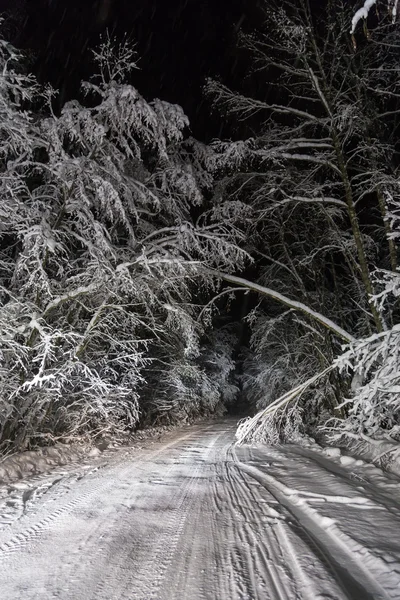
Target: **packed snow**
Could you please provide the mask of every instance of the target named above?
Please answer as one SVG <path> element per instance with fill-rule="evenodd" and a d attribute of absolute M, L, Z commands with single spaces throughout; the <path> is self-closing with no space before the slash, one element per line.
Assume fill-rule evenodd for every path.
<path fill-rule="evenodd" d="M 221 422 L 184 427 L 164 435 L 162 439 L 145 441 L 142 448 L 121 448 L 92 459 L 92 464 L 77 464 L 56 472 L 2 486 L 0 505 L 2 524 L 0 530 L 0 589 L 7 600 L 47 598 L 94 600 L 156 599 L 275 600 L 357 600 L 400 598 L 400 541 L 396 535 L 400 525 L 399 479 L 363 461 L 340 461 L 339 453 L 333 452 L 334 458 L 315 449 L 292 445 L 277 447 L 234 446 L 235 422 L 226 420 Z"/>

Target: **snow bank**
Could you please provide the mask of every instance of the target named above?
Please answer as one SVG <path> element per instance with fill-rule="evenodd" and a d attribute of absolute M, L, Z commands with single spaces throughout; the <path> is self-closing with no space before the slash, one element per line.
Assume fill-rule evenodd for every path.
<path fill-rule="evenodd" d="M 313 446 L 313 449 L 323 453 L 329 458 L 338 460 L 344 466 L 350 466 L 354 465 L 358 466 L 364 462 L 371 463 L 385 471 L 392 473 L 400 477 L 400 443 L 386 439 L 372 439 L 367 436 L 359 437 L 350 437 L 342 435 L 342 439 L 336 440 L 336 446 L 329 446 L 329 441 L 324 437 L 319 438 L 318 443 Z"/>
<path fill-rule="evenodd" d="M 97 440 L 95 446 L 89 443 L 69 445 L 60 443 L 51 447 L 44 447 L 38 450 L 19 453 L 6 457 L 0 458 L 0 485 L 8 484 L 20 479 L 50 471 L 56 467 L 79 461 L 89 457 L 97 457 L 105 450 L 112 450 L 122 446 L 134 445 L 140 447 L 141 442 L 150 439 L 159 438 L 168 431 L 176 427 L 170 426 L 160 426 L 137 431 L 133 434 L 126 434 L 111 438 L 104 438 Z"/>
<path fill-rule="evenodd" d="M 36 451 L 28 451 L 10 456 L 5 458 L 0 461 L 0 484 L 10 483 L 28 476 L 45 472 L 50 470 L 55 467 L 79 460 L 86 456 L 97 456 L 101 453 L 98 448 L 86 446 L 69 446 L 61 444 L 51 447 L 46 447 Z"/>
<path fill-rule="evenodd" d="M 326 455 L 327 456 L 331 458 L 340 458 L 341 454 L 341 452 L 340 448 L 334 447 L 327 447 L 329 448 L 324 448 L 324 452 Z"/>
<path fill-rule="evenodd" d="M 400 444 L 393 441 L 385 440 L 375 440 L 366 438 L 361 440 L 349 440 L 343 447 L 347 453 L 356 458 L 360 458 L 366 461 L 370 462 L 386 471 L 394 474 L 400 477 Z"/>

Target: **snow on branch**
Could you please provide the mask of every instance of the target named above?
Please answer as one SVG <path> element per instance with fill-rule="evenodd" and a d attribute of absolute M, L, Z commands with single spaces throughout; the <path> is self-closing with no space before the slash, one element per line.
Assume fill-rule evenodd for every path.
<path fill-rule="evenodd" d="M 370 9 L 376 4 L 377 0 L 365 0 L 364 5 L 359 9 L 357 11 L 354 15 L 352 19 L 352 25 L 350 33 L 354 34 L 357 25 L 361 19 L 367 19 Z"/>
<path fill-rule="evenodd" d="M 347 432 L 366 433 L 373 436 L 384 429 L 389 436 L 392 429 L 396 431 L 400 413 L 400 325 L 394 325 L 392 329 L 360 340 L 350 346 L 349 350 L 340 356 L 335 362 L 340 372 L 352 373 L 353 377 L 352 396 L 346 399 L 338 409 L 345 406 L 348 413 L 348 418 L 337 422 L 336 426 L 337 436 Z"/>
<path fill-rule="evenodd" d="M 338 337 L 348 342 L 354 342 L 355 338 L 348 332 L 335 323 L 330 319 L 312 309 L 303 303 L 293 300 L 278 292 L 261 285 L 249 281 L 240 277 L 228 274 L 209 270 L 210 274 L 241 287 L 244 287 L 276 300 L 281 303 L 304 313 L 321 324 L 325 327 L 338 335 Z"/>
<path fill-rule="evenodd" d="M 266 408 L 258 413 L 253 417 L 246 418 L 240 423 L 236 433 L 237 443 L 239 445 L 249 443 L 264 443 L 269 440 L 273 426 L 273 422 L 276 416 L 291 402 L 298 399 L 306 390 L 323 378 L 325 378 L 336 367 L 332 365 L 308 379 L 307 381 L 297 386 L 286 393 L 273 402 Z"/>
<path fill-rule="evenodd" d="M 353 35 L 359 22 L 363 19 L 367 19 L 367 18 L 372 7 L 377 4 L 377 0 L 365 0 L 364 4 L 361 8 L 357 10 L 352 19 L 352 24 L 350 32 Z M 388 8 L 391 14 L 392 19 L 392 23 L 395 23 L 397 17 L 398 5 L 398 0 L 388 0 Z"/>

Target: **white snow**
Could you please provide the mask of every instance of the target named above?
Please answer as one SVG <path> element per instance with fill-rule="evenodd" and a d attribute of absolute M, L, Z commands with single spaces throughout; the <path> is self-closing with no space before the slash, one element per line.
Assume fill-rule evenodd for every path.
<path fill-rule="evenodd" d="M 354 33 L 356 28 L 359 21 L 363 19 L 367 19 L 370 9 L 376 4 L 377 0 L 365 0 L 364 5 L 358 10 L 356 12 L 353 17 L 352 21 L 352 25 L 350 33 L 352 34 Z"/>
<path fill-rule="evenodd" d="M 72 467 L 0 488 L 0 520 L 4 525 L 0 532 L 0 588 L 5 599 L 61 598 L 65 600 L 129 600 L 198 600 L 205 598 L 224 600 L 314 600 L 398 599 L 400 586 L 400 539 L 394 534 L 400 527 L 399 480 L 365 463 L 340 465 L 338 451 L 334 462 L 324 453 L 298 446 L 251 448 L 234 446 L 235 422 L 197 425 L 171 432 L 156 442 L 145 441 L 142 449 L 124 448 L 102 457 L 96 464 Z"/>
<path fill-rule="evenodd" d="M 341 456 L 341 452 L 340 448 L 332 447 L 328 447 L 324 449 L 324 453 L 329 457 L 339 457 Z"/>
<path fill-rule="evenodd" d="M 57 466 L 81 459 L 87 454 L 91 457 L 95 457 L 100 453 L 98 449 L 81 446 L 70 446 L 59 444 L 55 446 L 46 448 L 36 451 L 29 451 L 20 453 L 4 458 L 0 460 L 0 484 L 8 483 L 28 476 L 32 474 L 38 474 L 53 469 Z M 22 486 L 26 484 L 13 484 L 14 488 L 17 485 Z"/>
<path fill-rule="evenodd" d="M 340 459 L 341 464 L 345 466 L 348 466 L 354 464 L 356 461 L 356 459 L 350 456 L 341 456 Z"/>
<path fill-rule="evenodd" d="M 357 10 L 353 17 L 352 22 L 352 26 L 350 32 L 353 35 L 360 20 L 367 19 L 370 10 L 377 2 L 377 0 L 365 0 L 364 4 L 361 8 Z M 392 17 L 392 23 L 395 23 L 396 21 L 398 9 L 398 4 L 399 0 L 387 0 L 387 5 Z"/>

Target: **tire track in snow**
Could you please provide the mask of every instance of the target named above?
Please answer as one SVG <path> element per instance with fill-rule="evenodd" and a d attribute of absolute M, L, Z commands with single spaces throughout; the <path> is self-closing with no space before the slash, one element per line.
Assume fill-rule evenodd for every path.
<path fill-rule="evenodd" d="M 179 457 L 171 462 L 171 457 L 169 457 L 170 464 L 167 469 L 163 468 L 161 483 L 167 485 L 170 478 L 174 481 L 178 476 L 184 476 L 184 482 L 174 494 L 169 498 L 166 506 L 157 506 L 157 497 L 154 504 L 149 498 L 149 510 L 155 513 L 162 511 L 163 516 L 162 521 L 154 539 L 148 537 L 144 540 L 138 535 L 140 541 L 136 545 L 138 556 L 134 555 L 135 546 L 129 550 L 129 573 L 115 551 L 115 560 L 108 565 L 108 574 L 97 584 L 93 599 L 108 599 L 112 581 L 120 581 L 118 596 L 119 600 L 148 600 L 159 598 L 161 588 L 164 578 L 174 559 L 174 555 L 185 525 L 186 520 L 193 503 L 192 495 L 197 478 L 201 471 L 201 465 L 194 462 L 199 450 L 190 443 L 187 449 L 185 446 L 179 450 Z M 201 453 L 201 460 L 205 461 L 216 440 L 213 434 L 211 441 Z M 118 540 L 113 540 L 114 546 L 118 545 Z M 157 470 L 157 462 L 152 467 Z"/>
<path fill-rule="evenodd" d="M 15 535 L 13 535 L 6 541 L 0 543 L 0 561 L 5 559 L 8 554 L 17 552 L 36 540 L 41 535 L 55 524 L 56 521 L 66 517 L 72 511 L 77 509 L 81 506 L 90 505 L 91 499 L 97 496 L 105 494 L 109 489 L 115 487 L 115 479 L 111 472 L 108 478 L 103 477 L 103 473 L 100 474 L 99 481 L 95 481 L 91 478 L 86 492 L 80 493 L 73 499 L 65 503 L 42 519 L 35 521 L 28 527 L 23 529 Z M 167 449 L 179 444 L 184 440 L 193 435 L 193 431 L 178 438 L 156 450 L 149 453 L 145 453 L 145 457 L 140 457 L 144 461 L 150 461 L 157 456 L 161 454 Z M 131 464 L 121 470 L 121 468 L 118 464 L 116 468 L 119 477 L 122 475 L 127 475 L 132 469 Z M 95 467 L 88 475 L 96 474 L 101 467 Z M 35 515 L 27 515 L 27 520 L 35 519 Z M 60 500 L 65 499 L 61 496 Z M 84 483 L 88 483 L 87 479 Z"/>
<path fill-rule="evenodd" d="M 254 510 L 243 480 L 237 472 L 231 468 L 231 464 L 227 463 L 225 476 L 230 485 L 230 509 L 233 514 L 237 514 L 239 518 L 235 527 L 237 536 L 241 543 L 239 552 L 243 557 L 242 570 L 244 565 L 247 572 L 249 597 L 257 600 L 263 597 L 259 595 L 263 592 L 258 584 L 255 574 L 257 572 L 262 574 L 263 585 L 264 589 L 272 589 L 275 593 L 275 597 L 287 600 L 291 597 L 290 593 L 283 585 L 275 568 L 274 559 L 270 553 L 271 549 L 260 543 L 254 531 L 260 532 L 262 530 L 258 515 Z M 236 550 L 236 560 L 238 555 L 238 550 Z M 263 565 L 261 569 L 260 559 Z"/>
<path fill-rule="evenodd" d="M 89 597 L 95 600 L 109 600 L 111 592 L 120 600 L 131 598 L 134 590 L 134 599 L 145 598 L 149 600 L 156 597 L 164 575 L 169 566 L 174 548 L 181 534 L 184 522 L 190 509 L 188 501 L 197 473 L 193 471 L 182 486 L 168 500 L 168 505 L 163 507 L 161 532 L 156 536 L 141 541 L 137 561 L 134 556 L 138 547 L 136 538 L 138 534 L 133 525 L 130 515 L 136 518 L 144 499 L 140 495 L 146 487 L 154 490 L 154 485 L 168 485 L 169 478 L 174 479 L 174 473 L 181 463 L 179 458 L 173 459 L 171 452 L 180 455 L 185 452 L 185 447 L 181 444 L 196 436 L 196 429 L 153 452 L 149 453 L 139 461 L 118 470 L 118 489 L 108 491 L 116 502 L 111 501 L 102 513 L 102 521 L 90 529 L 86 537 L 80 537 L 79 551 L 75 552 L 60 563 L 59 574 L 66 582 L 73 577 L 73 584 L 65 592 L 71 595 L 64 596 L 75 600 L 76 594 L 74 590 L 82 588 L 90 583 L 92 590 Z M 151 511 L 157 512 L 157 508 L 149 497 L 148 506 L 144 507 L 151 517 Z M 80 553 L 85 556 L 85 569 L 82 570 Z"/>
<path fill-rule="evenodd" d="M 310 450 L 300 447 L 295 449 L 285 447 L 283 450 L 284 454 L 289 456 L 296 460 L 303 459 L 307 460 L 310 464 L 314 465 L 335 476 L 335 478 L 339 477 L 345 484 L 359 493 L 360 487 L 360 481 L 351 477 L 351 473 L 332 461 L 326 457 Z M 381 489 L 374 481 L 374 485 L 364 477 L 362 480 L 362 492 L 364 496 L 376 504 L 379 503 L 396 517 L 400 517 L 400 498 L 387 493 L 387 489 Z M 397 483 L 396 487 L 400 485 L 399 480 L 392 475 L 388 475 Z M 377 468 L 373 465 L 367 463 L 367 466 Z"/>
<path fill-rule="evenodd" d="M 256 480 L 275 496 L 278 501 L 285 507 L 311 536 L 317 544 L 329 558 L 332 563 L 338 565 L 349 574 L 349 578 L 353 579 L 354 590 L 358 588 L 358 592 L 363 594 L 363 599 L 388 600 L 398 597 L 398 591 L 396 596 L 382 586 L 371 574 L 369 568 L 364 565 L 362 559 L 351 548 L 355 545 L 353 540 L 340 531 L 332 520 L 321 517 L 315 509 L 307 504 L 298 496 L 293 501 L 293 492 L 278 480 L 264 472 L 252 466 L 243 463 L 237 460 L 238 467 Z M 364 549 L 364 558 L 368 551 Z"/>
<path fill-rule="evenodd" d="M 293 516 L 279 502 L 270 490 L 260 483 L 259 487 L 253 488 L 254 498 L 254 505 L 259 507 L 268 502 L 266 512 L 269 514 L 265 519 L 261 518 L 259 525 L 263 532 L 263 545 L 271 550 L 267 560 L 277 564 L 281 567 L 285 564 L 285 575 L 289 580 L 285 594 L 279 593 L 273 598 L 304 598 L 315 600 L 319 598 L 329 598 L 353 600 L 359 597 L 363 600 L 369 600 L 370 596 L 361 589 L 361 595 L 354 596 L 354 584 L 345 583 L 347 577 L 341 576 L 329 555 L 314 543 L 308 532 L 293 522 Z M 246 486 L 246 480 L 256 480 L 244 472 L 237 463 L 233 452 L 233 466 L 243 479 Z M 265 553 L 260 550 L 260 565 L 266 560 Z M 299 557 L 306 557 L 306 561 L 300 564 Z M 318 564 L 318 573 L 312 569 Z M 282 577 L 278 570 L 277 578 Z M 268 501 L 264 499 L 267 492 Z M 265 520 L 269 526 L 265 527 Z"/>
<path fill-rule="evenodd" d="M 354 556 L 354 543 L 343 549 L 338 531 L 322 515 L 346 515 L 346 500 L 353 501 L 355 511 L 363 507 L 360 490 L 353 485 L 351 491 L 336 477 L 320 466 L 321 481 L 313 479 L 315 472 L 303 458 L 288 458 L 284 451 L 273 449 L 249 450 L 232 448 L 233 424 L 229 423 L 195 427 L 183 435 L 158 443 L 156 449 L 116 457 L 104 468 L 72 483 L 69 491 L 55 488 L 32 505 L 29 511 L 10 527 L 8 533 L 0 531 L 0 589 L 5 600 L 33 600 L 56 598 L 60 600 L 278 600 L 364 600 L 400 597 L 383 582 L 377 583 L 361 559 Z M 376 511 L 371 498 L 364 505 L 389 523 L 398 523 L 394 515 Z M 329 495 L 336 485 L 341 496 Z M 268 473 L 263 470 L 269 462 Z"/>
<path fill-rule="evenodd" d="M 239 508 L 242 518 L 242 533 L 237 532 L 242 543 L 240 548 L 249 547 L 250 551 L 247 555 L 249 565 L 253 564 L 250 577 L 251 582 L 250 597 L 263 599 L 268 590 L 273 592 L 272 598 L 291 600 L 295 598 L 317 598 L 316 584 L 307 576 L 305 570 L 299 565 L 293 545 L 288 539 L 286 518 L 273 507 L 275 501 L 274 497 L 268 494 L 266 500 L 265 493 L 261 495 L 258 487 L 250 484 L 252 480 L 242 473 L 237 467 L 234 454 L 231 453 L 231 462 L 226 464 L 227 472 L 226 476 L 232 491 L 232 499 Z M 259 596 L 254 573 L 261 573 L 264 579 L 262 589 Z"/>

